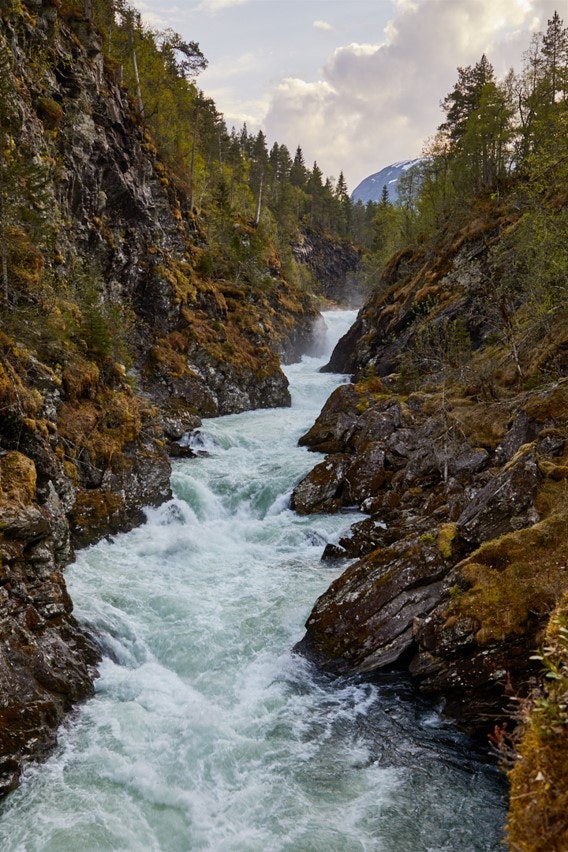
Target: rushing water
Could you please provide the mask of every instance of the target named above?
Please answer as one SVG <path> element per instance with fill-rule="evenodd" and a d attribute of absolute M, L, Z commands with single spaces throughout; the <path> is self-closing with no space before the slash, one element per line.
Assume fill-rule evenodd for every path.
<path fill-rule="evenodd" d="M 102 664 L 95 697 L 80 708 L 61 735 L 59 748 L 46 764 L 27 769 L 22 787 L 1 805 L 0 849 L 51 852 L 84 850 L 254 852 L 350 852 L 354 850 L 458 852 L 500 849 L 504 791 L 499 773 L 429 706 L 419 699 L 404 676 L 392 675 L 372 681 L 325 678 L 290 650 L 303 633 L 303 623 L 315 599 L 339 570 L 319 561 L 324 543 L 335 540 L 354 518 L 343 515 L 300 518 L 286 508 L 291 487 L 319 460 L 295 445 L 341 377 L 316 372 L 322 360 L 307 358 L 288 369 L 294 407 L 225 417 L 204 423 L 203 444 L 209 455 L 175 464 L 172 484 L 176 499 L 148 514 L 148 522 L 139 529 L 81 552 L 66 576 L 79 618 L 102 636 L 108 653 Z M 330 347 L 354 316 L 349 311 L 327 314 Z"/>

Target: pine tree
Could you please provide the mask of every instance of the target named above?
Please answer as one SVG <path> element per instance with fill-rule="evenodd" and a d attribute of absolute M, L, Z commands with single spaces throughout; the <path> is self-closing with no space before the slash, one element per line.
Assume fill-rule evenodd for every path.
<path fill-rule="evenodd" d="M 548 20 L 547 30 L 542 39 L 542 53 L 545 78 L 547 82 L 545 89 L 548 105 L 554 105 L 558 99 L 565 99 L 567 95 L 568 81 L 568 29 L 563 27 L 563 22 L 556 10 L 552 19 Z"/>
<path fill-rule="evenodd" d="M 529 156 L 546 144 L 554 130 L 557 112 L 564 108 L 568 99 L 568 31 L 556 11 L 553 18 L 549 20 L 546 34 L 535 34 L 529 51 L 525 56 L 525 67 L 516 84 L 519 107 L 520 134 L 518 142 L 518 160 L 523 165 Z"/>
<path fill-rule="evenodd" d="M 305 166 L 304 158 L 302 150 L 300 146 L 298 146 L 296 152 L 290 171 L 290 181 L 292 185 L 302 189 L 305 188 L 307 177 L 307 170 Z"/>
<path fill-rule="evenodd" d="M 490 82 L 494 82 L 494 70 L 484 53 L 476 66 L 458 67 L 458 79 L 451 93 L 446 96 L 441 105 L 446 114 L 446 120 L 439 129 L 446 133 L 453 145 L 459 143 L 466 130 L 469 117 L 479 108 L 483 87 Z"/>
<path fill-rule="evenodd" d="M 192 80 L 202 71 L 206 69 L 208 62 L 201 51 L 197 42 L 193 41 L 186 42 L 173 30 L 169 28 L 164 31 L 154 34 L 159 46 L 166 70 L 173 75 L 188 80 Z"/>

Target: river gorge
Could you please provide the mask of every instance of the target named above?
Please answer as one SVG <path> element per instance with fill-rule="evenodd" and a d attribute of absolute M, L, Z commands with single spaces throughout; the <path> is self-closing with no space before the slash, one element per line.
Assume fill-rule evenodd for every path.
<path fill-rule="evenodd" d="M 314 458 L 296 444 L 333 389 L 348 377 L 317 371 L 354 317 L 353 311 L 325 313 L 328 333 L 324 352 L 286 368 L 292 394 L 292 408 L 255 411 L 207 420 L 193 442 L 199 457 L 175 462 L 172 480 L 173 500 L 148 512 L 145 525 L 81 551 L 65 575 L 78 619 L 103 643 L 104 655 L 94 697 L 77 710 L 61 733 L 56 751 L 44 764 L 28 766 L 21 787 L 2 803 L 1 849 L 52 852 L 68 850 L 247 850 L 383 850 L 391 852 L 499 850 L 507 790 L 496 765 L 415 692 L 406 675 L 391 672 L 372 679 L 328 677 L 292 651 L 312 604 L 345 565 L 320 562 L 324 544 L 336 541 L 353 519 L 353 514 L 298 516 L 288 508 L 291 489 L 313 466 Z"/>

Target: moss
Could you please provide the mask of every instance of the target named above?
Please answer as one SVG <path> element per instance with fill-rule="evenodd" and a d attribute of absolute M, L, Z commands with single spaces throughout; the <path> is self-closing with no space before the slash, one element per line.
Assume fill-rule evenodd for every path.
<path fill-rule="evenodd" d="M 112 463 L 113 467 L 124 464 L 121 458 L 125 445 L 136 441 L 140 434 L 144 418 L 140 400 L 126 392 L 114 392 L 107 389 L 99 389 L 96 399 L 63 403 L 60 408 L 58 420 L 58 430 L 65 447 L 68 460 L 72 461 L 80 458 L 83 451 L 87 451 L 92 464 L 100 468 L 105 468 Z"/>
<path fill-rule="evenodd" d="M 568 546 L 566 538 L 568 523 L 568 508 L 564 507 L 544 520 L 526 529 L 505 535 L 498 539 L 484 544 L 457 567 L 469 587 L 457 601 L 451 601 L 446 613 L 447 617 L 474 618 L 481 624 L 475 639 L 482 645 L 492 641 L 499 641 L 512 634 L 523 634 L 530 620 L 543 617 L 553 609 L 557 600 L 568 588 Z"/>
<path fill-rule="evenodd" d="M 168 257 L 160 264 L 156 266 L 155 270 L 156 274 L 167 281 L 172 288 L 176 301 L 182 304 L 191 303 L 195 301 L 197 294 L 197 283 L 194 269 L 188 263 L 177 261 L 170 257 Z"/>
<path fill-rule="evenodd" d="M 66 393 L 71 400 L 79 399 L 91 396 L 98 386 L 100 379 L 100 371 L 96 364 L 93 362 L 82 359 L 75 359 L 66 366 L 62 374 L 62 381 L 63 387 Z"/>
<path fill-rule="evenodd" d="M 457 525 L 454 523 L 448 523 L 440 527 L 437 537 L 437 546 L 442 556 L 446 559 L 452 558 L 453 544 L 457 534 Z"/>
<path fill-rule="evenodd" d="M 55 129 L 61 120 L 64 112 L 61 104 L 49 97 L 39 97 L 37 105 L 37 114 L 45 126 L 49 129 Z"/>
<path fill-rule="evenodd" d="M 77 495 L 74 507 L 71 513 L 71 520 L 74 527 L 83 531 L 92 528 L 96 529 L 107 525 L 111 517 L 120 511 L 123 507 L 123 500 L 119 493 L 97 489 L 96 491 L 80 491 Z"/>
<path fill-rule="evenodd" d="M 32 459 L 16 451 L 9 451 L 0 458 L 0 501 L 15 503 L 24 506 L 28 505 L 35 499 L 36 493 L 37 477 L 35 465 Z"/>
<path fill-rule="evenodd" d="M 362 413 L 373 405 L 391 398 L 392 393 L 384 384 L 380 378 L 375 375 L 371 367 L 367 372 L 354 386 L 360 400 L 356 406 L 357 413 Z"/>
<path fill-rule="evenodd" d="M 552 392 L 538 394 L 532 397 L 530 401 L 525 405 L 524 409 L 528 416 L 540 423 L 552 420 L 565 421 L 568 409 L 568 380 L 565 380 L 557 385 Z"/>
<path fill-rule="evenodd" d="M 566 817 L 568 810 L 568 596 L 566 594 L 551 617 L 546 634 L 544 648 L 537 658 L 544 664 L 543 679 L 540 687 L 520 705 L 521 725 L 516 737 L 517 759 L 508 774 L 511 791 L 507 827 L 507 832 L 510 848 L 531 852 L 564 852 L 568 847 L 568 823 Z"/>

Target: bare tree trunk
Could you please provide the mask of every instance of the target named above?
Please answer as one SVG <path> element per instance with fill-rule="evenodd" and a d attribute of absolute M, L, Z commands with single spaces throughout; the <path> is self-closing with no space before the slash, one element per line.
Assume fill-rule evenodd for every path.
<path fill-rule="evenodd" d="M 193 132 L 192 146 L 190 168 L 190 210 L 193 211 L 194 203 L 194 194 L 195 172 L 195 158 L 197 135 L 199 112 L 199 107 L 196 107 Z"/>
<path fill-rule="evenodd" d="M 134 30 L 132 22 L 129 22 L 129 39 L 136 89 L 136 96 L 139 115 L 144 116 L 144 107 L 141 90 L 140 82 L 134 38 Z"/>
<path fill-rule="evenodd" d="M 92 0 L 84 0 L 84 14 L 86 19 L 91 20 L 92 18 Z"/>
<path fill-rule="evenodd" d="M 1 267 L 2 286 L 4 298 L 4 304 L 7 305 L 9 294 L 8 263 L 7 229 L 5 205 L 5 165 L 4 146 L 5 142 L 4 138 L 0 138 L 0 245 Z"/>
<path fill-rule="evenodd" d="M 263 187 L 263 174 L 261 174 L 257 206 L 255 220 L 255 225 L 258 226 L 259 224 L 261 212 L 262 203 Z"/>

